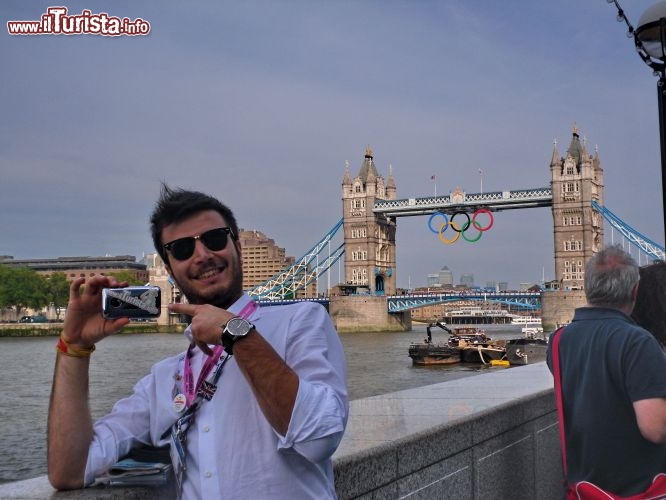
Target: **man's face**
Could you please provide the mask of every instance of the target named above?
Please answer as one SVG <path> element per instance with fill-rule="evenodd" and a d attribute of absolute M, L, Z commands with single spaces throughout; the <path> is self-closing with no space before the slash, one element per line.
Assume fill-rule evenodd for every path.
<path fill-rule="evenodd" d="M 217 252 L 207 248 L 201 239 L 196 239 L 192 255 L 184 260 L 178 260 L 167 250 L 168 261 L 167 269 L 183 294 L 187 297 L 189 302 L 195 304 L 211 304 L 218 307 L 227 308 L 242 295 L 242 264 L 240 244 L 236 242 L 228 234 L 226 246 Z M 162 232 L 162 242 L 166 244 L 181 238 L 198 236 L 210 230 L 228 226 L 227 222 L 218 212 L 210 210 L 198 213 L 180 222 L 165 226 Z"/>

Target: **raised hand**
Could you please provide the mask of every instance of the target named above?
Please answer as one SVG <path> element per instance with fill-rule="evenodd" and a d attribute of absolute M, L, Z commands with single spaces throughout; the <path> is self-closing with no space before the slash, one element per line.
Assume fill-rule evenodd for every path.
<path fill-rule="evenodd" d="M 62 336 L 63 340 L 69 344 L 84 346 L 91 346 L 107 336 L 117 332 L 130 322 L 129 318 L 105 319 L 102 315 L 102 288 L 127 286 L 127 282 L 119 282 L 112 276 L 94 276 L 86 282 L 85 278 L 78 278 L 73 281 L 70 287 L 70 296 L 66 314 Z"/>

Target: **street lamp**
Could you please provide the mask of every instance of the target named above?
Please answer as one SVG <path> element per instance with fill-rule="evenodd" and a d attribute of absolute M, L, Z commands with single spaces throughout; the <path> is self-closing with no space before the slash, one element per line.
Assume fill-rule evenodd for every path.
<path fill-rule="evenodd" d="M 608 0 L 608 3 L 614 3 L 618 11 L 617 21 L 626 23 L 628 29 L 627 36 L 633 37 L 636 49 L 640 57 L 649 67 L 653 69 L 654 75 L 659 77 L 657 85 L 660 141 L 661 153 L 662 198 L 664 221 L 664 233 L 666 238 L 666 107 L 665 97 L 666 87 L 666 1 L 661 1 L 648 8 L 639 19 L 638 26 L 635 30 L 626 17 L 617 0 Z"/>

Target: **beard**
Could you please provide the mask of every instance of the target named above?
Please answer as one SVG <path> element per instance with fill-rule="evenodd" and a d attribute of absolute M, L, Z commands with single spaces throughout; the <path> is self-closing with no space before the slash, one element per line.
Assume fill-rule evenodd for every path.
<path fill-rule="evenodd" d="M 218 286 L 205 293 L 201 293 L 195 290 L 194 287 L 189 286 L 189 282 L 182 283 L 172 276 L 181 293 L 185 296 L 190 304 L 209 304 L 223 309 L 227 309 L 237 300 L 242 296 L 243 292 L 242 282 L 243 283 L 241 266 L 236 263 L 233 267 L 231 281 L 228 286 Z"/>

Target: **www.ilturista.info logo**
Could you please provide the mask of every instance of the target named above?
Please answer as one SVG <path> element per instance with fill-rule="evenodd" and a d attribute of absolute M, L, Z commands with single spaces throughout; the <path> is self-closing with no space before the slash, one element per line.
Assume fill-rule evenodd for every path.
<path fill-rule="evenodd" d="M 39 21 L 7 21 L 7 27 L 10 35 L 57 35 L 62 34 L 71 35 L 88 34 L 108 36 L 126 36 L 147 35 L 150 31 L 150 23 L 140 18 L 131 21 L 128 17 L 122 18 L 110 16 L 106 13 L 94 14 L 89 10 L 84 10 L 78 15 L 68 15 L 68 8 L 60 6 L 56 6 L 48 8 Z"/>

